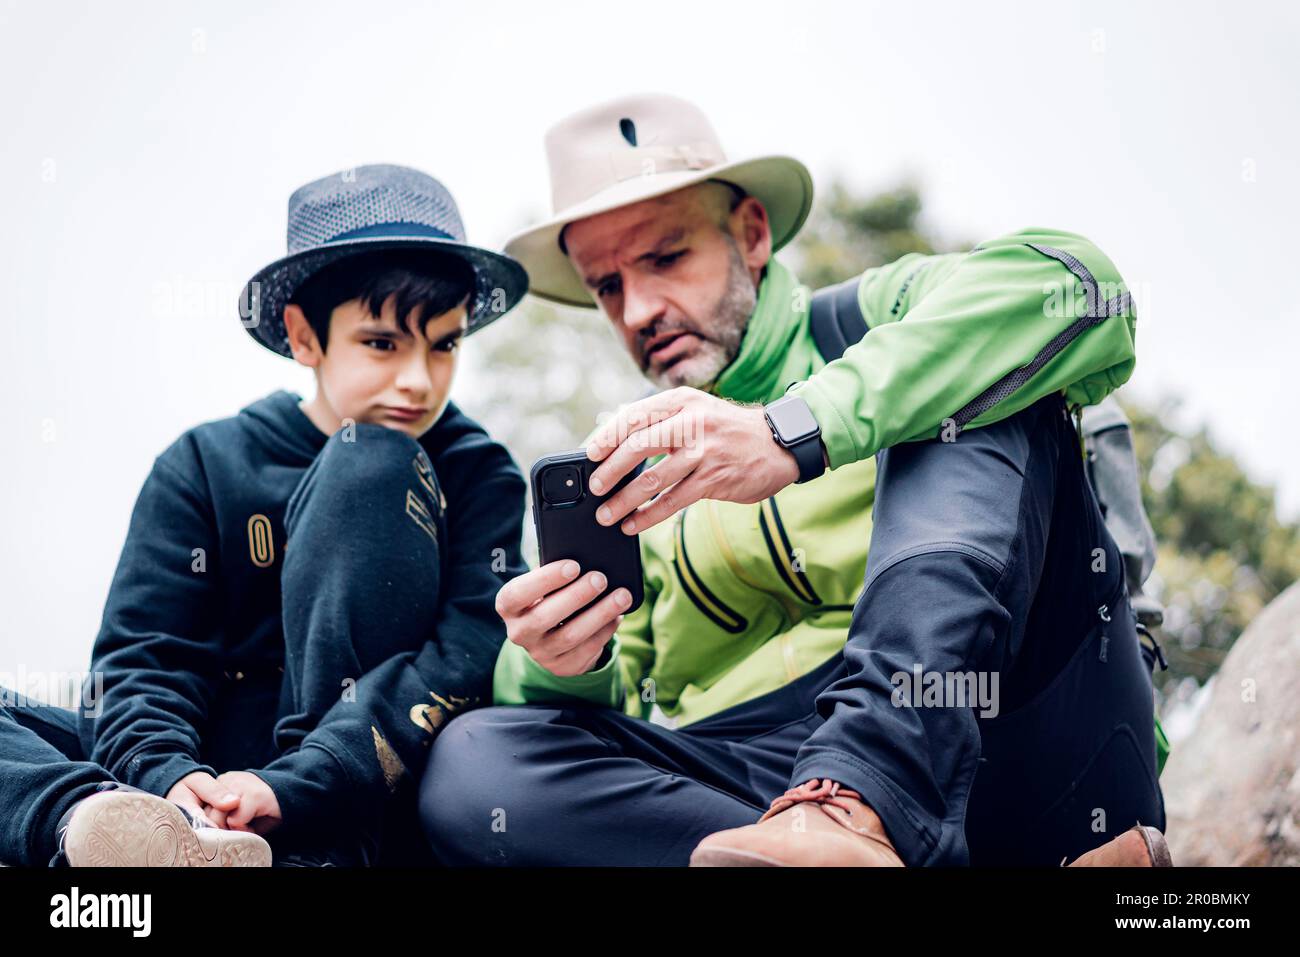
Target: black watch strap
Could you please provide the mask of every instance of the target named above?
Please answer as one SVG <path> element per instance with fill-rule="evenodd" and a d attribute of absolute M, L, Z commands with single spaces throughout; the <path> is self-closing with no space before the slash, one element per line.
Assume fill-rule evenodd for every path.
<path fill-rule="evenodd" d="M 774 440 L 794 456 L 799 470 L 799 477 L 795 484 L 806 482 L 823 474 L 825 470 L 825 461 L 820 435 L 820 429 L 815 427 L 815 421 L 807 410 L 806 403 L 796 397 L 784 397 L 768 405 L 767 418 Z M 796 437 L 782 434 L 779 422 L 783 417 L 779 415 L 773 416 L 777 406 L 796 403 L 803 407 L 802 417 L 813 425 L 812 432 Z"/>
<path fill-rule="evenodd" d="M 822 445 L 819 435 L 787 447 L 794 456 L 799 468 L 799 477 L 795 484 L 804 483 L 823 474 L 825 469 Z"/>

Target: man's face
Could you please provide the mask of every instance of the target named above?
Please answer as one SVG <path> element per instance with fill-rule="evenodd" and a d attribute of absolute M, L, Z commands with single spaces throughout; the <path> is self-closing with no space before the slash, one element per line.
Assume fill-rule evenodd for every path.
<path fill-rule="evenodd" d="M 418 438 L 431 428 L 445 409 L 458 360 L 459 344 L 466 328 L 467 314 L 465 302 L 423 325 L 413 320 L 402 327 L 397 323 L 393 297 L 389 298 L 376 318 L 359 298 L 338 305 L 332 312 L 327 351 L 319 350 L 319 343 L 297 306 L 286 307 L 286 322 L 296 358 L 317 371 L 317 397 L 310 403 L 313 421 L 330 433 L 346 419 L 383 425 Z"/>
<path fill-rule="evenodd" d="M 735 358 L 756 301 L 757 278 L 770 253 L 770 232 L 762 205 L 751 196 L 731 212 L 731 190 L 720 183 L 704 183 L 574 222 L 565 229 L 564 238 L 570 260 L 646 376 L 662 387 L 708 387 Z"/>

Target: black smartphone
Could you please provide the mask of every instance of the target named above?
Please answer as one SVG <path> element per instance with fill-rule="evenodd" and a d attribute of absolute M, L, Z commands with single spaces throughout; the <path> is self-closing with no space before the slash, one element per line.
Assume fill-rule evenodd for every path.
<path fill-rule="evenodd" d="M 644 463 L 633 470 L 605 495 L 596 496 L 589 489 L 590 476 L 601 463 L 590 461 L 584 449 L 545 456 L 536 461 L 530 472 L 533 516 L 541 564 L 570 559 L 577 561 L 583 575 L 596 570 L 605 575 L 608 585 L 594 603 L 621 587 L 628 588 L 633 602 L 623 613 L 628 614 L 643 602 L 643 576 L 638 536 L 624 534 L 619 523 L 602 527 L 594 516 L 600 505 L 639 474 Z"/>

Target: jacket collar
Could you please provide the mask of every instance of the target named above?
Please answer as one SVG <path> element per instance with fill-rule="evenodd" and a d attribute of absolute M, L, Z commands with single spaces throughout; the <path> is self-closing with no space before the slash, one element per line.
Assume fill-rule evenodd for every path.
<path fill-rule="evenodd" d="M 741 402 L 769 402 L 780 396 L 780 376 L 791 347 L 806 321 L 809 305 L 810 294 L 789 269 L 775 259 L 769 259 L 759 285 L 757 301 L 748 323 L 738 354 L 719 376 L 709 391 L 718 396 Z"/>

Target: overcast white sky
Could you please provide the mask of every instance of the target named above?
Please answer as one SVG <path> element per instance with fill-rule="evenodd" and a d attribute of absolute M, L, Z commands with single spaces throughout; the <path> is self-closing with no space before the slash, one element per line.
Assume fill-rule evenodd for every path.
<path fill-rule="evenodd" d="M 281 387 L 311 390 L 302 371 L 252 344 L 232 306 L 242 281 L 283 252 L 286 195 L 303 181 L 370 161 L 421 166 L 456 193 L 473 241 L 498 246 L 522 219 L 544 213 L 548 200 L 541 136 L 564 113 L 620 93 L 659 90 L 692 98 L 709 112 L 731 155 L 784 151 L 804 159 L 823 185 L 836 172 L 863 190 L 888 186 L 910 172 L 924 185 L 928 220 L 948 236 L 980 240 L 1021 226 L 1046 225 L 1087 234 L 1115 260 L 1139 298 L 1139 365 L 1129 391 L 1183 396 L 1189 422 L 1205 420 L 1258 479 L 1278 484 L 1288 515 L 1300 513 L 1300 442 L 1293 409 L 1300 349 L 1300 306 L 1287 285 L 1296 274 L 1296 223 L 1300 208 L 1300 13 L 1284 4 L 1130 3 L 500 3 L 14 3 L 0 0 L 0 388 L 10 436 L 0 447 L 0 648 L 0 669 L 84 669 L 135 496 L 154 456 L 184 430 Z"/>

